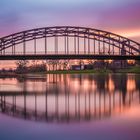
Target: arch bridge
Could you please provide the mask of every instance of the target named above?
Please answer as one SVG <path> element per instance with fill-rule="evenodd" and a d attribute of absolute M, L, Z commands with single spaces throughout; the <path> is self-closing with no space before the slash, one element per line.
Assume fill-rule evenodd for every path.
<path fill-rule="evenodd" d="M 96 29 L 82 27 L 62 26 L 58 26 L 54 27 L 50 27 L 40 28 L 24 31 L 17 33 L 13 34 L 0 38 L 0 60 L 16 60 L 37 59 L 116 59 L 120 60 L 129 59 L 140 60 L 140 44 L 134 41 L 116 34 Z"/>

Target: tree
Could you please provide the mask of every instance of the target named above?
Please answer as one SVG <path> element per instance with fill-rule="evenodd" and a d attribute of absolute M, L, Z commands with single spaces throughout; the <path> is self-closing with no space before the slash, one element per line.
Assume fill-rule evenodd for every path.
<path fill-rule="evenodd" d="M 28 71 L 31 72 L 46 72 L 47 68 L 46 70 L 46 63 L 43 61 L 39 63 L 37 63 L 33 61 L 32 62 L 31 66 L 30 66 Z"/>
<path fill-rule="evenodd" d="M 93 65 L 95 61 L 96 60 L 88 60 L 88 64 L 91 65 Z"/>
<path fill-rule="evenodd" d="M 69 62 L 68 60 L 64 60 L 63 63 L 63 70 L 66 70 L 68 66 Z"/>
<path fill-rule="evenodd" d="M 27 71 L 27 66 L 29 62 L 30 61 L 24 60 L 20 60 L 16 62 L 17 68 L 16 67 L 16 72 L 21 73 L 26 73 Z"/>

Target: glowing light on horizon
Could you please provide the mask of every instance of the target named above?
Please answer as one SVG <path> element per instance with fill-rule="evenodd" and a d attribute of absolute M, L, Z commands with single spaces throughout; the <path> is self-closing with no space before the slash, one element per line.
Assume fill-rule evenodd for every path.
<path fill-rule="evenodd" d="M 135 64 L 136 61 L 134 60 L 127 60 L 128 64 Z"/>
<path fill-rule="evenodd" d="M 129 30 L 130 29 L 124 30 L 123 29 L 121 30 L 117 31 L 119 30 L 115 31 L 114 29 L 114 33 L 118 34 L 125 37 L 130 38 L 140 37 L 140 30 L 139 29 Z"/>
<path fill-rule="evenodd" d="M 128 78 L 127 83 L 127 91 L 130 92 L 134 91 L 136 88 L 136 82 L 134 78 L 133 80 L 130 76 L 130 78 Z"/>

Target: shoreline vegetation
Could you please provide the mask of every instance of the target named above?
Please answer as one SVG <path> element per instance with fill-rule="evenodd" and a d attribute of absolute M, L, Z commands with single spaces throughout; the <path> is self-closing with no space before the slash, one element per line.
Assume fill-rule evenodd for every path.
<path fill-rule="evenodd" d="M 52 74 L 108 74 L 113 73 L 111 74 L 116 73 L 125 74 L 129 73 L 140 74 L 140 66 L 135 66 L 125 69 L 118 69 L 114 70 L 106 69 L 102 68 L 104 69 L 100 69 L 84 70 L 60 70 L 50 71 L 34 72 L 27 72 L 22 74 L 20 73 L 12 72 L 8 72 L 0 73 L 0 78 L 20 78 L 25 77 L 31 74 L 34 75 L 41 74 L 39 75 Z"/>
<path fill-rule="evenodd" d="M 130 61 L 129 60 L 129 64 L 127 61 L 112 61 L 111 63 L 104 61 L 87 61 L 86 64 L 82 60 L 78 61 L 75 61 L 78 63 L 70 65 L 68 64 L 71 62 L 67 61 L 52 60 L 46 61 L 40 61 L 42 62 L 34 61 L 34 60 L 30 62 L 31 61 L 24 60 L 20 60 L 16 62 L 16 69 L 12 70 L 12 69 L 7 70 L 5 69 L 0 70 L 0 78 L 26 78 L 31 77 L 35 78 L 42 77 L 47 74 L 101 74 L 120 73 L 124 74 L 131 73 L 140 74 L 140 65 L 139 61 L 135 63 Z"/>

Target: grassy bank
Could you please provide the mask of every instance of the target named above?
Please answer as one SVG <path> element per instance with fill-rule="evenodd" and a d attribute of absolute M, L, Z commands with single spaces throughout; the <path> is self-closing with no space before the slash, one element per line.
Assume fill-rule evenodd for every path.
<path fill-rule="evenodd" d="M 106 69 L 102 69 L 86 70 L 58 70 L 54 71 L 40 72 L 28 73 L 24 74 L 10 73 L 0 73 L 0 78 L 14 78 L 27 77 L 29 75 L 38 75 L 53 74 L 93 74 L 93 73 L 97 74 L 101 74 L 116 73 L 133 73 L 140 74 L 140 66 L 134 66 L 136 67 L 132 67 L 125 69 L 119 69 L 114 71 L 116 72 L 111 71 L 113 70 Z"/>
<path fill-rule="evenodd" d="M 140 74 L 140 66 L 134 66 L 136 67 L 132 67 L 125 69 L 119 69 L 115 71 L 115 72 L 109 69 L 101 69 L 87 70 L 60 70 L 52 71 L 48 71 L 44 74 L 85 74 L 83 73 L 87 74 L 85 73 L 89 74 L 96 73 L 100 74 L 101 72 L 101 74 L 116 73 L 135 73 Z"/>
<path fill-rule="evenodd" d="M 100 69 L 98 70 L 64 70 L 50 71 L 46 72 L 46 74 L 83 74 L 86 73 L 84 74 L 88 73 L 86 74 L 95 73 L 111 73 L 111 71 L 110 70 Z"/>
<path fill-rule="evenodd" d="M 90 74 L 95 73 L 102 74 L 111 73 L 112 71 L 105 69 L 99 69 L 97 70 L 58 70 L 54 71 L 40 72 L 25 73 L 24 74 L 10 73 L 0 73 L 0 78 L 22 78 L 27 77 L 33 75 L 31 76 L 35 75 L 34 76 L 40 75 L 41 77 L 41 75 L 52 74 Z"/>
<path fill-rule="evenodd" d="M 140 66 L 134 66 L 136 67 L 131 67 L 127 69 L 122 69 L 116 71 L 119 73 L 135 73 L 140 74 Z"/>

